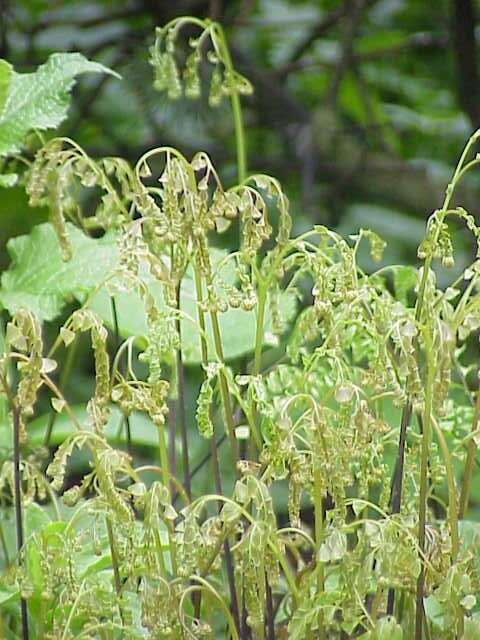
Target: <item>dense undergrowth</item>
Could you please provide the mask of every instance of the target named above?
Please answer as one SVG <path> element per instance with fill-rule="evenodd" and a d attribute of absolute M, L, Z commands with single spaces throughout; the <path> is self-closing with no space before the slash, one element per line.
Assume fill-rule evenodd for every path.
<path fill-rule="evenodd" d="M 467 142 L 441 207 L 429 217 L 418 255 L 421 266 L 391 265 L 367 272 L 358 262 L 364 244 L 375 262 L 382 258 L 385 243 L 371 230 L 344 239 L 323 225 L 294 237 L 287 197 L 274 177 L 248 174 L 240 97 L 253 89 L 233 68 L 223 31 L 218 24 L 182 18 L 159 30 L 151 54 L 156 88 L 172 98 L 205 96 L 213 107 L 230 99 L 237 145 L 238 181 L 226 187 L 205 152 L 188 159 L 174 148 L 160 147 L 146 152 L 133 167 L 122 158 L 93 159 L 70 138 L 45 138 L 41 130 L 57 126 L 66 115 L 69 90 L 77 73 L 109 71 L 75 54 L 57 54 L 34 74 L 18 74 L 4 61 L 0 67 L 0 153 L 7 158 L 1 183 L 24 185 L 32 207 L 49 207 L 49 222 L 10 242 L 11 266 L 2 276 L 0 299 L 6 320 L 1 340 L 0 489 L 0 636 L 9 639 L 126 638 L 385 639 L 480 638 L 478 524 L 467 518 L 475 478 L 480 396 L 476 391 L 480 310 L 478 244 L 480 231 L 471 215 L 455 203 L 455 186 L 480 160 L 475 154 L 478 132 Z M 87 334 L 95 373 L 92 394 L 86 406 L 73 405 L 64 392 L 85 340 Z M 476 257 L 468 269 L 455 270 L 450 228 L 460 222 L 471 232 Z M 186 393 L 186 379 L 202 374 L 194 411 Z M 236 251 L 220 249 L 223 233 L 236 240 Z M 198 460 L 199 437 L 209 443 L 209 454 Z M 19 98 L 27 85 L 34 96 L 28 106 Z M 20 157 L 29 129 L 38 134 Z M 199 34 L 187 42 L 182 35 L 186 26 Z"/>

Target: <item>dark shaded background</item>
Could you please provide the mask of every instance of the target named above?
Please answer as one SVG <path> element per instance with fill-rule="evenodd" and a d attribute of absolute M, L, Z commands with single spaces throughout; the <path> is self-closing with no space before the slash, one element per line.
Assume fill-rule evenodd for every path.
<path fill-rule="evenodd" d="M 87 1 L 1 0 L 0 55 L 13 63 L 18 71 L 28 71 L 44 61 L 52 51 L 78 51 L 119 71 L 123 82 L 107 76 L 82 79 L 75 91 L 74 107 L 62 132 L 80 141 L 92 155 L 123 155 L 134 161 L 146 148 L 170 143 L 190 155 L 201 148 L 208 151 L 219 166 L 226 184 L 235 180 L 233 126 L 228 102 L 213 111 L 204 100 L 196 103 L 183 99 L 173 103 L 151 88 L 151 70 L 147 60 L 155 26 L 184 14 L 216 17 L 226 26 L 236 67 L 253 82 L 256 94 L 243 100 L 248 137 L 249 169 L 273 174 L 282 180 L 291 200 L 297 231 L 321 221 L 348 233 L 366 225 L 383 235 L 389 244 L 388 262 L 414 261 L 416 245 L 423 232 L 425 218 L 440 202 L 452 167 L 466 138 L 480 122 L 480 90 L 475 27 L 480 5 L 472 0 L 315 0 L 187 0 Z M 25 231 L 40 221 L 42 213 L 28 210 L 20 189 L 4 190 L 0 202 L 0 250 L 2 267 L 8 261 L 3 247 L 7 238 Z M 462 204 L 476 214 L 478 190 L 473 178 L 460 189 Z M 460 263 L 466 262 L 470 250 L 459 235 Z"/>

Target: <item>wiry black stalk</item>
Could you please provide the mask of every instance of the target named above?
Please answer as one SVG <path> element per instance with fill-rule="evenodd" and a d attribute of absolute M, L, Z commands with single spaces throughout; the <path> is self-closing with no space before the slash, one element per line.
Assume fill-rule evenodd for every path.
<path fill-rule="evenodd" d="M 185 403 L 185 382 L 181 343 L 181 321 L 178 313 L 176 320 L 176 328 L 180 346 L 177 350 L 176 355 L 177 385 L 178 389 L 177 410 L 176 414 L 179 423 L 182 443 L 182 456 L 184 480 L 184 485 L 185 491 L 189 499 L 191 499 L 191 487 L 189 463 L 188 431 L 187 427 Z M 176 291 L 176 297 L 177 311 L 180 312 L 180 283 Z"/>
<path fill-rule="evenodd" d="M 239 611 L 235 582 L 233 563 L 229 542 L 225 538 L 224 545 L 224 550 L 227 574 L 231 601 L 231 608 L 235 626 L 238 631 L 241 631 Z M 214 433 L 211 438 L 211 459 L 215 485 L 215 489 L 220 496 L 222 493 L 222 489 L 217 444 Z M 202 362 L 205 368 L 208 363 L 208 346 L 205 338 L 206 334 L 206 326 L 204 314 L 199 303 L 197 307 L 198 318 L 200 329 L 200 338 L 202 358 Z M 194 268 L 195 285 L 197 300 L 198 304 L 203 298 L 201 277 L 198 270 Z M 229 407 L 224 407 L 227 416 Z M 217 327 L 217 339 L 219 338 L 218 325 Z M 227 398 L 229 402 L 228 388 L 227 390 Z M 237 459 L 236 454 L 233 459 Z M 233 418 L 230 414 L 229 419 Z M 240 637 L 244 640 L 244 636 Z"/>
<path fill-rule="evenodd" d="M 120 346 L 120 336 L 119 325 L 118 312 L 116 302 L 114 297 L 111 297 L 111 308 L 113 323 L 115 347 L 114 345 L 115 353 Z M 130 420 L 129 416 L 124 416 L 125 433 L 126 439 L 127 450 L 130 456 L 134 455 L 133 454 L 132 442 L 131 433 L 131 427 Z"/>
<path fill-rule="evenodd" d="M 402 413 L 398 449 L 391 489 L 391 514 L 400 514 L 403 486 L 405 449 L 407 429 L 411 419 L 412 411 L 412 403 L 410 398 L 408 398 Z M 391 587 L 388 592 L 387 601 L 387 615 L 393 615 L 395 600 L 395 591 Z"/>
<path fill-rule="evenodd" d="M 400 512 L 403 486 L 404 467 L 405 449 L 407 429 L 411 419 L 412 409 L 412 403 L 410 399 L 408 399 L 404 407 L 402 414 L 398 449 L 393 478 L 391 490 L 391 512 L 395 514 Z"/>
<path fill-rule="evenodd" d="M 236 627 L 240 630 L 240 635 L 243 640 L 243 635 L 240 628 L 240 619 L 238 602 L 235 584 L 233 561 L 230 546 L 227 538 L 223 543 L 227 575 L 231 597 L 231 604 L 232 614 Z M 215 436 L 212 436 L 211 440 L 212 456 L 212 467 L 214 475 L 215 489 L 218 495 L 223 495 L 218 454 Z M 222 507 L 219 504 L 219 509 Z"/>
<path fill-rule="evenodd" d="M 274 616 L 273 597 L 272 590 L 267 577 L 266 575 L 266 640 L 275 640 Z"/>
<path fill-rule="evenodd" d="M 17 541 L 18 562 L 21 563 L 21 554 L 23 553 L 24 537 L 21 498 L 21 483 L 20 460 L 20 418 L 18 408 L 14 402 L 12 405 L 13 422 L 14 438 L 14 493 Z M 28 612 L 27 601 L 22 596 L 20 600 L 22 627 L 22 636 L 23 640 L 29 640 Z"/>
<path fill-rule="evenodd" d="M 0 373 L 0 378 L 4 392 L 7 398 L 13 420 L 13 500 L 15 504 L 15 520 L 17 539 L 17 561 L 20 567 L 23 563 L 22 561 L 23 545 L 24 541 L 23 532 L 22 501 L 22 484 L 20 469 L 20 410 L 12 394 L 8 380 L 6 375 Z M 28 611 L 27 602 L 24 598 L 20 597 L 20 606 L 22 622 L 22 640 L 29 640 L 28 625 Z"/>
<path fill-rule="evenodd" d="M 0 379 L 10 407 L 13 419 L 13 453 L 14 475 L 14 503 L 16 526 L 17 556 L 17 561 L 20 566 L 23 564 L 22 556 L 23 552 L 24 540 L 21 489 L 21 471 L 20 466 L 21 462 L 20 447 L 20 410 L 15 400 L 12 395 L 8 381 L 5 375 L 0 374 Z M 22 640 L 29 640 L 28 609 L 27 602 L 23 597 L 20 598 L 22 633 Z"/>

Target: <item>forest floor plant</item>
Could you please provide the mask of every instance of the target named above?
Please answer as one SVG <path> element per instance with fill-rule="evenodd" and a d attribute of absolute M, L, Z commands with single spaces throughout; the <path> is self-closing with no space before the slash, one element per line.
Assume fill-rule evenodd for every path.
<path fill-rule="evenodd" d="M 69 91 L 78 73 L 110 71 L 75 54 L 56 54 L 33 74 L 17 74 L 7 62 L 0 61 L 0 153 L 5 159 L 1 185 L 24 184 L 31 205 L 48 207 L 50 221 L 9 242 L 12 265 L 2 276 L 0 302 L 4 309 L 0 358 L 0 545 L 1 549 L 0 636 L 7 639 L 128 638 L 187 639 L 191 638 L 420 640 L 434 638 L 473 640 L 480 637 L 479 524 L 466 519 L 475 476 L 480 398 L 477 387 L 480 292 L 479 229 L 473 216 L 454 203 L 455 187 L 480 160 L 475 151 L 479 131 L 467 142 L 441 208 L 430 216 L 418 253 L 421 267 L 390 265 L 368 274 L 358 263 L 359 247 L 367 242 L 373 260 L 381 261 L 385 242 L 365 228 L 346 239 L 322 225 L 294 237 L 288 200 L 277 180 L 264 174 L 248 175 L 240 96 L 251 93 L 251 84 L 234 69 L 224 32 L 215 22 L 181 17 L 158 30 L 151 52 L 155 87 L 172 98 L 200 98 L 207 85 L 210 106 L 231 100 L 237 152 L 238 183 L 226 188 L 208 155 L 200 151 L 190 160 L 171 146 L 149 150 L 132 166 L 122 158 L 92 159 L 73 139 L 44 137 L 42 130 L 57 127 L 66 115 Z M 76 365 L 81 334 L 90 337 L 95 373 L 94 390 L 85 408 L 70 404 L 67 382 Z M 465 224 L 475 240 L 476 258 L 446 286 L 439 286 L 437 265 L 455 267 L 451 234 L 455 220 Z M 140 465 L 139 422 L 158 449 L 156 460 Z M 194 415 L 189 410 L 186 382 L 203 372 Z M 219 249 L 223 231 L 239 239 L 234 251 Z M 210 450 L 199 462 L 195 426 Z M 208 466 L 207 491 L 194 479 Z M 32 100 L 28 106 L 19 99 L 28 85 Z M 74 311 L 66 316 L 65 304 L 74 302 Z"/>

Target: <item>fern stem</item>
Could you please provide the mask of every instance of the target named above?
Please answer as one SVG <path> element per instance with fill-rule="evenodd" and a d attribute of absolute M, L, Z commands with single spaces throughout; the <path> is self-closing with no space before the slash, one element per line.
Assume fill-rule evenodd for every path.
<path fill-rule="evenodd" d="M 225 416 L 226 425 L 234 464 L 237 475 L 238 473 L 237 465 L 238 457 L 238 445 L 235 436 L 235 429 L 233 419 L 233 411 L 228 386 L 228 382 L 224 371 L 221 368 L 219 375 L 220 387 Z M 212 328 L 214 339 L 215 348 L 218 360 L 223 364 L 224 362 L 224 356 L 218 318 L 216 312 L 212 311 L 210 315 L 212 324 Z"/>
<path fill-rule="evenodd" d="M 427 375 L 425 393 L 425 398 L 421 454 L 419 506 L 418 543 L 420 556 L 423 558 L 425 550 L 425 536 L 428 484 L 428 467 L 431 433 L 433 402 L 433 388 L 435 375 L 434 358 L 432 351 L 433 347 L 430 335 L 425 334 L 425 343 Z M 425 569 L 423 559 L 422 559 L 417 583 L 416 598 L 415 625 L 415 640 L 422 640 L 422 631 L 424 611 L 423 602 L 424 597 L 425 575 Z"/>
<path fill-rule="evenodd" d="M 231 98 L 231 104 L 234 123 L 237 164 L 237 172 L 238 182 L 241 183 L 246 179 L 247 173 L 247 160 L 246 141 L 240 97 L 237 91 L 233 91 Z M 215 23 L 215 27 L 222 47 L 225 61 L 226 70 L 233 75 L 234 69 L 232 59 L 223 28 L 219 23 Z"/>
<path fill-rule="evenodd" d="M 315 467 L 313 472 L 314 488 L 314 510 L 315 532 L 315 548 L 317 567 L 317 597 L 324 592 L 324 569 L 323 564 L 319 559 L 319 553 L 323 538 L 323 518 L 322 489 L 321 478 L 318 466 L 314 462 Z M 323 612 L 320 611 L 318 623 L 318 636 L 319 640 L 325 640 L 325 630 L 324 625 Z"/>
<path fill-rule="evenodd" d="M 182 443 L 182 455 L 184 482 L 184 488 L 189 499 L 191 499 L 191 487 L 189 461 L 189 454 L 188 433 L 186 417 L 185 400 L 185 381 L 181 341 L 181 321 L 178 313 L 175 321 L 180 345 L 176 352 L 176 366 L 178 394 L 177 403 L 177 419 L 179 423 Z M 176 290 L 176 301 L 177 311 L 180 312 L 180 298 L 181 292 L 179 283 Z"/>
<path fill-rule="evenodd" d="M 162 477 L 163 483 L 168 492 L 169 496 L 171 496 L 170 485 L 171 475 L 168 457 L 168 452 L 165 437 L 165 430 L 163 425 L 159 425 L 158 429 L 160 464 L 162 471 Z M 176 548 L 174 536 L 170 526 L 168 526 L 169 547 L 173 574 L 177 576 Z"/>
<path fill-rule="evenodd" d="M 121 581 L 117 555 L 116 553 L 115 544 L 112 526 L 109 516 L 105 518 L 108 538 L 110 551 L 112 566 L 114 577 L 114 583 L 117 596 L 119 601 L 120 600 L 122 584 Z M 118 602 L 119 609 L 121 614 L 120 602 Z"/>
<path fill-rule="evenodd" d="M 24 537 L 21 496 L 20 445 L 20 423 L 19 410 L 14 402 L 12 407 L 14 434 L 14 493 L 17 543 L 17 549 L 20 563 L 24 544 Z M 22 636 L 23 640 L 29 640 L 28 609 L 26 598 L 21 597 L 20 601 L 22 626 Z"/>
<path fill-rule="evenodd" d="M 230 595 L 232 614 L 234 620 L 235 628 L 240 631 L 240 620 L 238 602 L 235 581 L 233 563 L 230 545 L 227 537 L 223 544 Z M 203 298 L 202 283 L 201 276 L 194 263 L 194 275 L 197 304 L 197 312 L 198 320 L 201 332 L 200 337 L 202 359 L 202 363 L 205 368 L 208 364 L 208 347 L 206 339 L 206 327 L 205 316 L 200 304 Z M 211 439 L 211 458 L 212 468 L 216 490 L 219 495 L 222 494 L 221 479 L 217 446 L 215 435 L 213 432 Z M 200 612 L 200 602 L 196 601 L 196 609 Z M 219 328 L 217 323 L 217 335 L 220 340 Z M 230 405 L 230 400 L 227 388 L 228 405 Z M 224 410 L 227 415 L 227 409 L 224 402 Z M 222 390 L 222 401 L 224 399 Z M 221 339 L 220 341 L 220 351 L 221 349 Z"/>
<path fill-rule="evenodd" d="M 20 445 L 20 411 L 12 394 L 7 377 L 0 373 L 0 379 L 11 410 L 13 421 L 13 454 L 14 476 L 14 504 L 16 527 L 17 557 L 17 561 L 20 566 L 23 564 L 22 557 L 24 542 L 24 536 L 22 506 L 21 487 L 21 471 L 20 466 L 21 462 Z M 22 636 L 22 640 L 29 640 L 28 607 L 26 599 L 20 596 Z"/>
<path fill-rule="evenodd" d="M 115 298 L 111 297 L 110 299 L 111 303 L 111 308 L 114 331 L 114 347 L 116 353 L 120 346 L 120 337 L 119 322 L 118 311 Z M 130 420 L 129 416 L 124 416 L 125 433 L 126 439 L 127 450 L 130 456 L 133 456 L 132 442 L 131 435 L 131 427 Z"/>
<path fill-rule="evenodd" d="M 392 482 L 391 501 L 391 513 L 400 513 L 402 496 L 404 460 L 406 435 L 412 412 L 412 399 L 409 395 L 402 411 L 401 423 L 397 455 Z M 462 176 L 462 170 L 469 152 L 480 136 L 480 128 L 469 139 L 463 150 L 454 172 L 451 182 L 447 187 L 443 204 L 439 212 L 439 223 L 434 237 L 432 241 L 432 246 L 436 246 L 444 218 L 447 213 L 456 184 Z M 433 259 L 433 252 L 429 252 L 425 259 L 415 310 L 415 321 L 418 322 L 422 317 L 427 281 Z M 395 594 L 393 589 L 389 589 L 387 607 L 387 615 L 393 615 Z"/>

